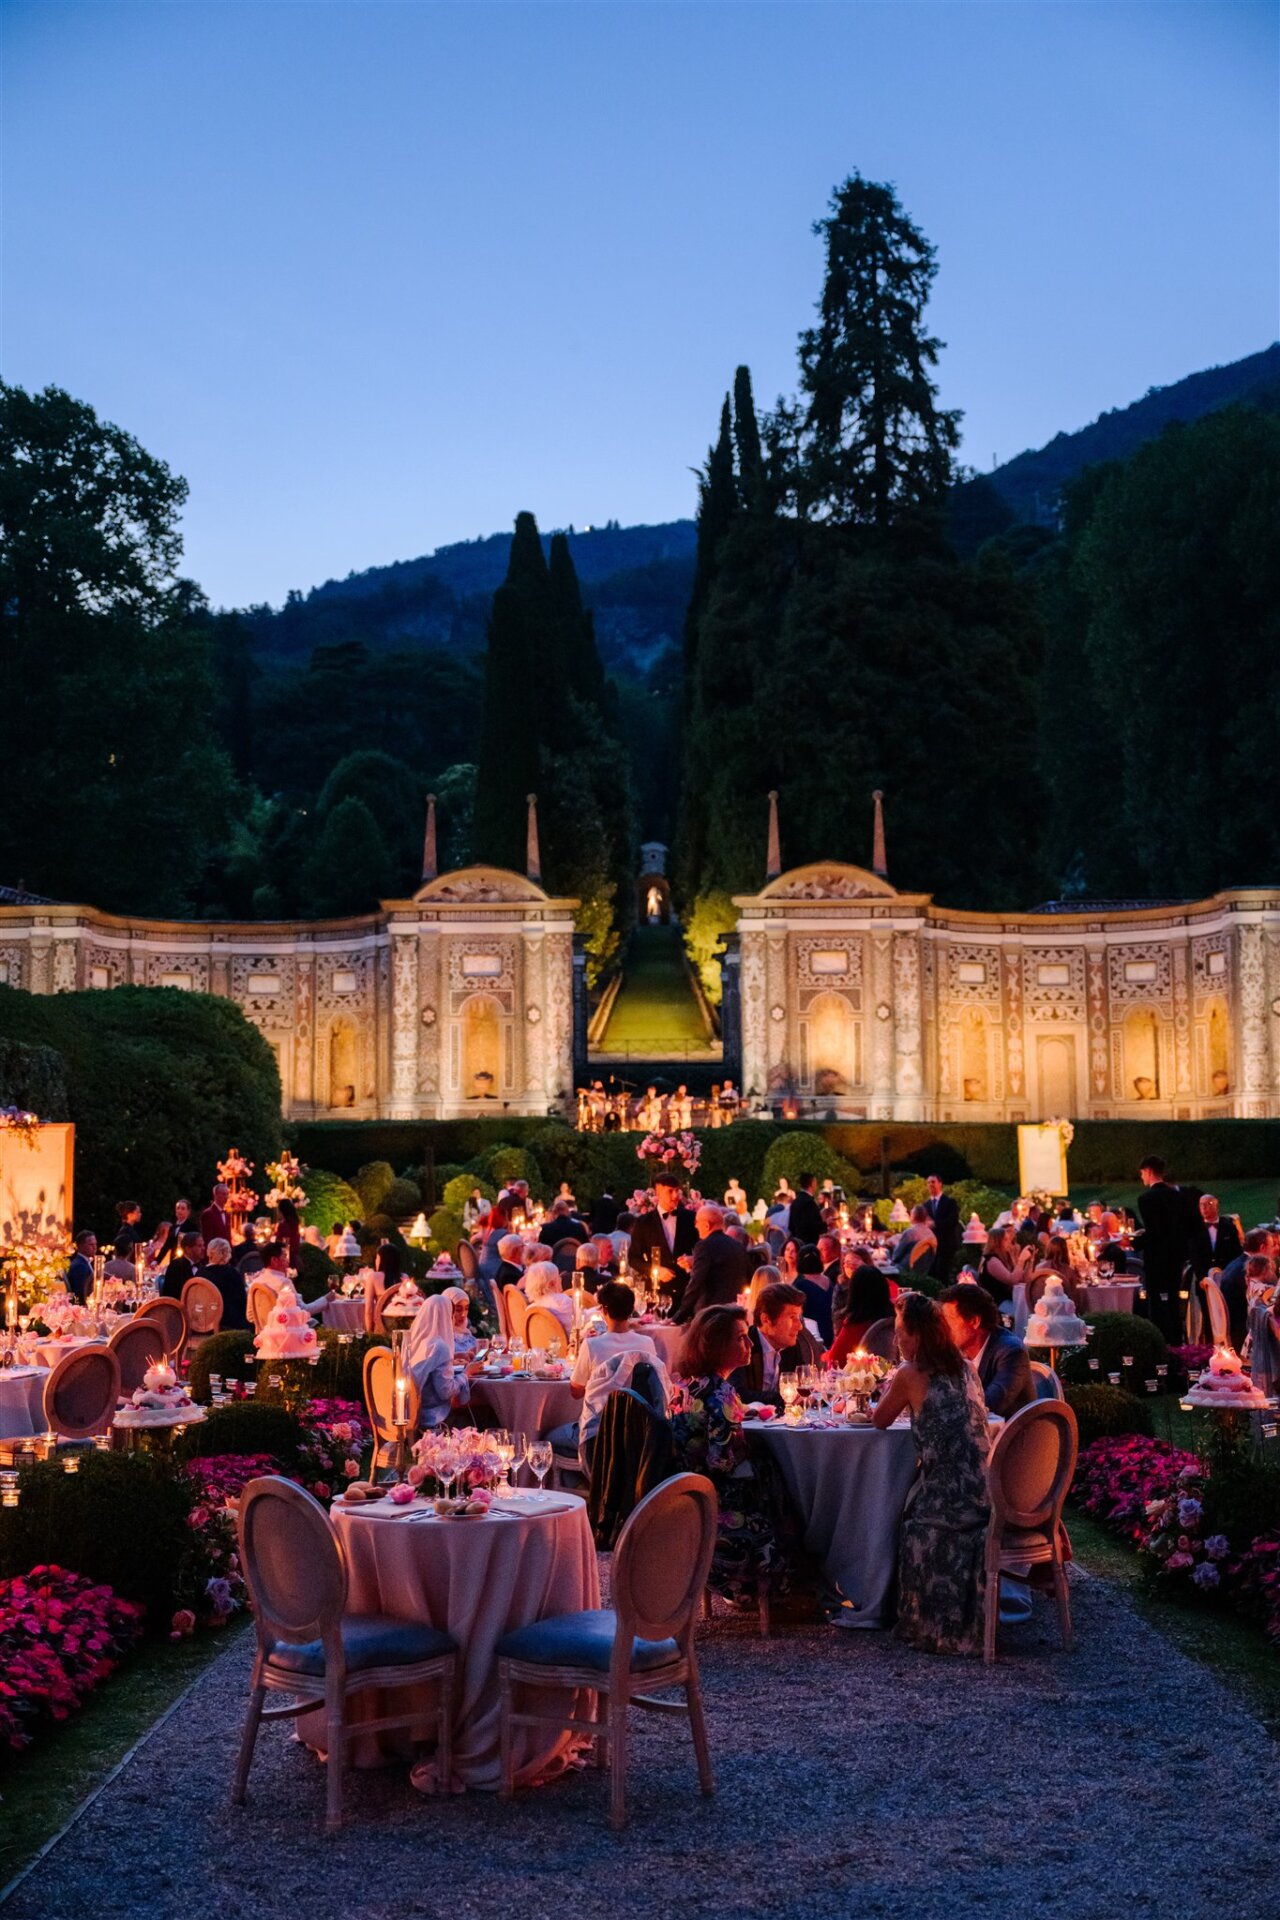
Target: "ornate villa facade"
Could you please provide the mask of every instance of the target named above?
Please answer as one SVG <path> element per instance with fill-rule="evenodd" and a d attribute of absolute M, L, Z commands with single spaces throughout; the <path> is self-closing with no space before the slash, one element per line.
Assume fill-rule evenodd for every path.
<path fill-rule="evenodd" d="M 440 1118 L 494 1111 L 537 1116 L 571 1101 L 575 1080 L 575 1029 L 585 1037 L 585 976 L 574 946 L 574 900 L 550 897 L 536 880 L 492 867 L 476 866 L 426 879 L 410 900 L 384 902 L 376 915 L 316 923 L 201 923 L 141 920 L 17 896 L 0 906 L 0 983 L 46 994 L 124 985 L 167 986 L 216 994 L 233 1000 L 269 1042 L 279 1065 L 285 1113 L 291 1117 Z"/>
<path fill-rule="evenodd" d="M 945 910 L 925 895 L 899 893 L 880 872 L 826 862 L 777 873 L 776 836 L 770 846 L 775 873 L 759 894 L 735 898 L 739 919 L 723 960 L 725 1059 L 739 1058 L 742 1090 L 839 1118 L 1030 1121 L 1047 1118 L 1263 1117 L 1280 1115 L 1280 889 L 1236 889 L 1196 903 L 1092 905 L 1011 915 Z"/>

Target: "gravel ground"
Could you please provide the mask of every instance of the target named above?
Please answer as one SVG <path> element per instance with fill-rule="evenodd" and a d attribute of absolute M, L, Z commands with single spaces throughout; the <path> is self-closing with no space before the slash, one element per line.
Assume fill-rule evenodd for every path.
<path fill-rule="evenodd" d="M 4 1920 L 265 1920 L 411 1920 L 434 1915 L 595 1920 L 638 1913 L 840 1920 L 851 1914 L 936 1920 L 960 1914 L 1049 1915 L 1084 1920 L 1150 1914 L 1162 1920 L 1278 1920 L 1280 1855 L 1271 1822 L 1278 1752 L 1261 1727 L 1210 1675 L 1175 1651 L 1103 1582 L 1075 1576 L 1078 1652 L 1063 1656 L 1042 1601 L 1032 1624 L 1006 1634 L 997 1668 L 912 1654 L 884 1634 L 786 1628 L 766 1643 L 744 1621 L 720 1620 L 701 1632 L 702 1664 L 719 1793 L 701 1800 L 683 1723 L 635 1714 L 628 1831 L 616 1837 L 607 1828 L 604 1776 L 583 1770 L 508 1805 L 475 1793 L 443 1803 L 419 1798 L 400 1769 L 348 1776 L 348 1828 L 331 1840 L 322 1835 L 322 1770 L 281 1724 L 262 1732 L 246 1810 L 230 1808 L 226 1791 L 245 1698 L 249 1648 L 233 1647 L 5 1906 Z"/>

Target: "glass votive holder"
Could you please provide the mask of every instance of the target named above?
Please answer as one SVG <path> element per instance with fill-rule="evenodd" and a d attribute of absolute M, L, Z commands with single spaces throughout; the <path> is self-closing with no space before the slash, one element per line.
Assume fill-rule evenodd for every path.
<path fill-rule="evenodd" d="M 1181 1410 L 1185 1412 L 1192 1412 L 1192 1403 L 1187 1399 L 1181 1399 L 1179 1403 Z"/>
<path fill-rule="evenodd" d="M 1121 1376 L 1119 1372 L 1109 1372 L 1108 1377 L 1109 1383 L 1114 1386 L 1118 1386 L 1120 1382 Z"/>
<path fill-rule="evenodd" d="M 1088 1370 L 1096 1372 L 1100 1370 L 1100 1361 L 1095 1355 L 1087 1359 Z"/>
<path fill-rule="evenodd" d="M 80 1461 L 79 1453 L 72 1452 L 63 1457 L 62 1466 L 65 1474 L 72 1475 L 78 1473 Z"/>
<path fill-rule="evenodd" d="M 17 1472 L 12 1470 L 0 1471 L 0 1508 L 16 1508 L 19 1502 L 19 1485 Z"/>
<path fill-rule="evenodd" d="M 216 1397 L 221 1392 L 223 1384 L 223 1376 L 211 1372 L 208 1377 L 211 1391 Z"/>
<path fill-rule="evenodd" d="M 107 1432 L 94 1436 L 93 1443 L 95 1450 L 106 1453 L 111 1448 L 111 1434 Z"/>
<path fill-rule="evenodd" d="M 1157 1390 L 1157 1381 L 1153 1379 L 1149 1379 L 1145 1382 L 1147 1393 L 1154 1394 Z"/>
<path fill-rule="evenodd" d="M 1156 1369 L 1157 1379 L 1167 1378 L 1168 1370 L 1167 1364 L 1158 1364 Z"/>

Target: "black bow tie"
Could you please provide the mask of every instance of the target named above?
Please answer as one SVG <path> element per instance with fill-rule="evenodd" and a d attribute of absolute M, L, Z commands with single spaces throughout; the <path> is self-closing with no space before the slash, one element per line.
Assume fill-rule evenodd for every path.
<path fill-rule="evenodd" d="M 676 1210 L 667 1211 L 663 1211 L 660 1217 L 665 1220 L 668 1219 L 672 1219 L 676 1217 Z"/>

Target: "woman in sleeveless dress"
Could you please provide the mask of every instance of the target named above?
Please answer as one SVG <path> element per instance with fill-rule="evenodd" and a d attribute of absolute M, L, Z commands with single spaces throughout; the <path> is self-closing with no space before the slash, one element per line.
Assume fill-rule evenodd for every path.
<path fill-rule="evenodd" d="M 897 1303 L 897 1336 L 903 1364 L 891 1380 L 873 1416 L 876 1426 L 887 1427 L 901 1412 L 908 1411 L 920 1457 L 921 1477 L 903 1518 L 899 1548 L 897 1636 L 922 1650 L 975 1655 L 982 1651 L 986 1584 L 985 1545 L 990 1511 L 985 1468 L 989 1444 L 986 1406 L 977 1374 L 957 1349 L 938 1305 L 922 1295 L 907 1292 Z"/>

